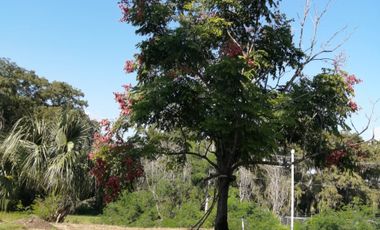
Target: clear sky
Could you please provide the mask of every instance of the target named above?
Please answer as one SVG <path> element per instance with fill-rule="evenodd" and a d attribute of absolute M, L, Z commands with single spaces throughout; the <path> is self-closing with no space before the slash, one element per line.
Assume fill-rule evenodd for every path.
<path fill-rule="evenodd" d="M 114 101 L 113 92 L 122 90 L 121 85 L 127 83 L 135 84 L 135 76 L 124 74 L 123 69 L 124 60 L 131 59 L 136 50 L 135 45 L 140 39 L 134 35 L 134 28 L 118 21 L 121 15 L 116 0 L 66 0 L 62 1 L 42 0 L 29 1 L 25 0 L 0 0 L 0 57 L 9 58 L 20 66 L 30 70 L 35 70 L 37 74 L 51 80 L 65 81 L 84 92 L 89 103 L 88 112 L 93 118 L 115 118 L 118 114 L 118 106 Z M 357 95 L 356 100 L 361 108 L 360 115 L 354 116 L 354 121 L 359 127 L 364 126 L 365 120 L 364 113 L 370 113 L 371 103 L 380 97 L 379 89 L 380 81 L 377 69 L 380 65 L 380 1 L 374 0 L 333 0 L 329 9 L 320 26 L 318 41 L 326 41 L 334 32 L 347 25 L 349 32 L 355 30 L 351 37 L 338 52 L 343 51 L 347 57 L 345 69 L 362 79 L 363 83 L 357 87 Z M 302 14 L 305 0 L 283 0 L 281 4 L 283 11 L 297 22 L 297 14 Z M 320 10 L 325 6 L 327 0 L 314 0 L 313 5 Z M 380 117 L 380 103 L 375 110 L 376 117 Z M 380 120 L 371 123 L 373 127 L 380 127 Z M 298 32 L 299 25 L 295 22 L 294 33 Z M 343 33 L 336 42 L 341 41 L 344 37 Z M 367 138 L 372 133 L 366 133 Z"/>

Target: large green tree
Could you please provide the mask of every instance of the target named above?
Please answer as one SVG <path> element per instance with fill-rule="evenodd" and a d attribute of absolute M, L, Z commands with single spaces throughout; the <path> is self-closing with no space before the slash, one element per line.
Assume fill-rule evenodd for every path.
<path fill-rule="evenodd" d="M 27 70 L 8 60 L 9 59 L 0 58 L 0 131 L 7 132 L 17 120 L 26 115 L 30 115 L 33 113 L 38 112 L 45 115 L 51 113 L 52 108 L 64 107 L 68 109 L 76 109 L 81 110 L 88 104 L 83 98 L 84 94 L 79 90 L 64 82 L 60 82 L 56 81 L 50 82 L 46 79 L 37 75 L 34 71 Z"/>
<path fill-rule="evenodd" d="M 322 164 L 330 149 L 325 140 L 327 133 L 338 133 L 339 127 L 345 128 L 344 120 L 351 112 L 356 110 L 354 102 L 350 101 L 353 94 L 352 85 L 357 83 L 357 79 L 337 69 L 325 70 L 313 76 L 306 76 L 303 70 L 306 64 L 316 59 L 314 55 L 308 55 L 293 43 L 290 22 L 278 9 L 278 2 L 273 0 L 187 0 L 183 1 L 171 0 L 162 1 L 150 0 L 126 0 L 119 3 L 124 15 L 122 20 L 127 21 L 137 28 L 136 33 L 143 36 L 143 41 L 138 44 L 140 51 L 135 60 L 126 62 L 125 71 L 130 72 L 137 71 L 138 83 L 131 91 L 127 100 L 123 105 L 128 116 L 145 132 L 149 126 L 166 138 L 150 138 L 149 133 L 141 136 L 146 138 L 147 144 L 155 144 L 158 152 L 184 157 L 188 154 L 194 155 L 207 161 L 213 167 L 215 172 L 211 177 L 217 178 L 217 213 L 215 221 L 215 229 L 228 229 L 227 216 L 227 204 L 229 188 L 235 178 L 234 173 L 239 167 L 252 167 L 259 164 L 278 164 L 278 156 L 287 154 L 292 146 L 302 149 L 306 156 L 314 158 L 318 164 Z M 207 140 L 208 146 L 201 151 L 194 147 L 194 143 L 203 143 Z"/>

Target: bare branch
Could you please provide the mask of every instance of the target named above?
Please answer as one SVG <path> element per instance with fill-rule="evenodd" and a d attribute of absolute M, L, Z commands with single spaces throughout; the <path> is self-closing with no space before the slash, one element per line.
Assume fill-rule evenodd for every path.
<path fill-rule="evenodd" d="M 240 48 L 242 52 L 244 57 L 248 56 L 246 55 L 248 54 L 244 52 L 244 50 L 234 37 L 233 37 L 229 31 L 227 31 L 227 33 L 232 42 Z"/>
<path fill-rule="evenodd" d="M 301 27 L 300 31 L 299 44 L 299 48 L 301 48 L 302 47 L 303 37 L 305 26 L 306 21 L 308 17 L 310 10 L 311 7 L 310 6 L 311 0 L 306 0 L 305 6 L 304 9 L 303 19 L 300 22 L 300 29 Z"/>
<path fill-rule="evenodd" d="M 338 35 L 347 30 L 347 25 L 345 26 L 339 30 L 334 33 L 323 45 L 322 43 L 322 48 L 328 47 L 331 43 Z"/>
<path fill-rule="evenodd" d="M 202 181 L 205 182 L 212 179 L 219 177 L 221 175 L 218 173 L 216 174 L 212 174 L 209 176 L 203 179 Z"/>
<path fill-rule="evenodd" d="M 311 62 L 316 61 L 334 61 L 334 59 L 333 58 L 325 57 L 320 57 L 321 55 L 334 52 L 340 48 L 350 39 L 353 33 L 352 31 L 342 42 L 341 42 L 334 47 L 333 47 L 329 49 L 323 49 L 314 54 L 311 53 L 313 52 L 310 52 L 309 56 L 306 57 L 305 61 L 298 66 L 290 80 L 287 82 L 284 88 L 285 91 L 289 90 L 290 87 L 293 83 L 298 77 L 302 76 L 302 72 L 305 66 Z M 322 47 L 326 47 L 328 45 L 327 44 L 331 43 L 331 39 L 335 38 L 335 37 L 338 32 L 331 37 L 330 38 Z M 315 44 L 311 43 L 311 51 L 314 49 Z"/>
<path fill-rule="evenodd" d="M 290 88 L 290 87 L 296 79 L 298 77 L 302 75 L 302 71 L 305 65 L 304 63 L 301 63 L 297 68 L 295 72 L 291 78 L 286 84 L 284 88 L 284 91 L 288 91 Z"/>
<path fill-rule="evenodd" d="M 205 160 L 212 166 L 213 166 L 217 171 L 218 167 L 212 160 L 205 156 L 194 152 L 190 152 L 188 151 L 186 152 L 167 152 L 166 155 L 173 156 L 186 155 L 184 154 L 188 155 L 192 155 Z"/>
<path fill-rule="evenodd" d="M 373 128 L 372 133 L 372 137 L 367 141 L 371 142 L 369 141 L 374 141 L 375 139 L 375 128 Z"/>
<path fill-rule="evenodd" d="M 320 57 L 321 55 L 334 52 L 338 49 L 352 36 L 353 32 L 347 36 L 339 43 L 333 47 L 329 47 L 333 41 L 339 35 L 344 31 L 346 31 L 347 25 L 334 33 L 326 42 L 321 45 L 321 49 L 315 53 L 315 49 L 317 42 L 317 38 L 318 32 L 322 18 L 327 12 L 333 0 L 329 0 L 321 12 L 319 14 L 315 9 L 315 15 L 313 21 L 313 30 L 309 48 L 305 49 L 304 52 L 308 52 L 305 58 L 304 62 L 299 64 L 290 80 L 285 84 L 284 90 L 287 91 L 298 77 L 302 76 L 302 73 L 305 66 L 311 62 L 316 61 L 330 61 L 334 59 L 327 57 Z M 306 27 L 306 21 L 310 13 L 311 6 L 311 0 L 306 0 L 303 16 L 300 23 L 301 30 L 300 31 L 299 44 L 297 45 L 301 48 L 303 41 L 304 32 Z"/>
<path fill-rule="evenodd" d="M 351 118 L 350 121 L 351 125 L 354 130 L 355 130 L 356 134 L 360 136 L 362 134 L 367 131 L 370 126 L 371 122 L 372 123 L 375 110 L 376 104 L 380 102 L 380 98 L 373 102 L 372 105 L 371 112 L 368 116 L 368 114 L 365 114 L 366 118 L 367 118 L 367 122 L 363 129 L 360 131 L 358 131 Z M 373 132 L 373 136 L 371 140 L 375 139 L 374 138 L 374 134 Z"/>
<path fill-rule="evenodd" d="M 355 131 L 358 135 L 359 133 L 359 132 L 356 127 L 353 123 L 352 119 L 350 119 L 350 123 L 352 127 Z"/>
<path fill-rule="evenodd" d="M 322 59 L 327 59 L 325 58 L 318 58 L 319 56 L 323 54 L 330 53 L 334 52 L 343 46 L 351 37 L 354 31 L 349 34 L 338 44 L 336 46 L 329 49 L 323 49 L 318 52 L 314 54 L 310 54 L 310 56 L 306 58 L 306 60 L 304 64 L 305 65 L 313 61 L 316 61 Z M 328 42 L 327 42 L 321 47 L 325 47 L 330 43 L 331 43 L 330 38 Z M 334 37 L 333 35 L 332 37 Z"/>
<path fill-rule="evenodd" d="M 320 23 L 322 18 L 326 13 L 332 1 L 333 0 L 329 0 L 320 14 L 317 13 L 315 9 L 314 27 L 313 33 L 311 41 L 310 52 L 309 56 L 311 56 L 313 52 L 314 46 L 316 45 L 317 41 L 317 36 Z"/>
<path fill-rule="evenodd" d="M 204 152 L 204 156 L 208 156 L 207 155 L 210 151 L 210 149 L 213 143 L 211 140 L 210 143 L 206 149 L 205 154 Z"/>

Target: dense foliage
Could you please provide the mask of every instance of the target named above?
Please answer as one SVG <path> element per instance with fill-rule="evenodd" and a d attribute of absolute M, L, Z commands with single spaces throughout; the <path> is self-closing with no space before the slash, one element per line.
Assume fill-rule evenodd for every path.
<path fill-rule="evenodd" d="M 202 179 L 209 175 L 213 168 L 205 162 L 195 157 L 189 157 L 186 163 L 181 167 L 173 157 L 161 157 L 154 160 L 143 160 L 144 176 L 137 181 L 134 192 L 124 191 L 116 201 L 110 203 L 105 207 L 102 219 L 104 223 L 138 227 L 193 227 L 211 207 L 215 183 L 215 179 L 206 182 Z M 297 225 L 298 229 L 318 229 L 321 221 L 330 224 L 338 223 L 338 229 L 344 229 L 347 223 L 341 224 L 351 216 L 355 216 L 352 223 L 359 221 L 358 225 L 376 226 L 380 220 L 376 215 L 380 196 L 378 188 L 368 181 L 364 181 L 361 175 L 345 170 L 340 170 L 335 166 L 310 173 L 310 168 L 303 164 L 296 167 L 296 217 L 309 217 L 307 222 Z M 236 175 L 236 181 L 232 183 L 228 201 L 229 213 L 229 224 L 232 229 L 240 229 L 243 222 L 246 229 L 250 229 L 253 225 L 255 229 L 283 229 L 283 225 L 278 224 L 278 218 L 282 219 L 283 223 L 289 223 L 290 197 L 290 177 L 288 169 L 271 166 L 260 166 L 253 170 L 239 169 Z M 216 213 L 214 209 L 204 223 L 203 227 L 212 227 Z M 378 143 L 372 143 L 370 149 L 377 150 Z M 335 220 L 337 217 L 342 218 L 342 223 Z M 379 174 L 371 174 L 375 178 L 379 178 Z"/>
<path fill-rule="evenodd" d="M 136 184 L 136 191 L 132 192 L 125 192 L 121 194 L 120 198 L 106 206 L 102 218 L 105 223 L 137 227 L 185 227 L 189 228 L 198 222 L 212 202 L 212 200 L 207 201 L 206 198 L 212 196 L 213 189 L 198 179 L 206 177 L 209 166 L 200 160 L 195 158 L 189 158 L 189 162 L 182 167 L 170 167 L 172 159 L 163 157 L 153 161 L 144 161 L 145 176 Z M 275 215 L 264 206 L 260 207 L 254 202 L 250 200 L 241 200 L 239 191 L 236 186 L 232 191 L 229 201 L 229 206 L 231 211 L 229 216 L 230 226 L 234 229 L 240 229 L 243 220 L 246 229 L 286 229 L 279 222 Z M 204 227 L 210 227 L 214 226 L 213 217 L 205 221 Z M 215 218 L 216 213 L 214 209 L 210 215 Z"/>
<path fill-rule="evenodd" d="M 319 214 L 314 216 L 303 225 L 300 226 L 299 229 L 312 230 L 326 230 L 330 229 L 335 230 L 343 229 L 362 230 L 360 229 L 372 230 L 379 229 L 380 225 L 380 221 L 378 217 L 375 216 L 375 212 L 370 208 L 363 206 L 344 206 L 341 211 L 327 210 Z"/>
<path fill-rule="evenodd" d="M 380 194 L 378 179 L 380 175 L 379 166 L 379 144 L 377 141 L 365 142 L 360 138 L 355 135 L 350 135 L 346 134 L 341 134 L 340 138 L 329 138 L 330 143 L 337 142 L 341 144 L 332 144 L 338 148 L 334 150 L 327 157 L 327 167 L 323 168 L 317 168 L 310 166 L 307 161 L 297 166 L 296 182 L 298 182 L 296 186 L 297 202 L 299 209 L 298 211 L 299 215 L 307 216 L 315 214 L 328 209 L 333 209 L 338 210 L 345 206 L 354 202 L 369 206 L 375 209 L 379 208 Z M 336 152 L 342 153 L 341 157 L 332 159 L 331 154 L 336 156 Z"/>
<path fill-rule="evenodd" d="M 83 98 L 83 93 L 79 90 L 66 83 L 56 81 L 50 82 L 46 79 L 35 74 L 35 72 L 27 70 L 6 59 L 0 57 L 0 133 L 9 131 L 15 122 L 23 116 L 32 114 L 38 111 L 40 114 L 48 113 L 49 109 L 46 108 L 62 108 L 82 110 L 88 104 Z"/>

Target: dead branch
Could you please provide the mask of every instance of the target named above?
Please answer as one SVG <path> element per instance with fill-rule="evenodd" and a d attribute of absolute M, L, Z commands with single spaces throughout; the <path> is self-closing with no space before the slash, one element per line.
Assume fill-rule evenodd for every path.
<path fill-rule="evenodd" d="M 310 6 L 311 0 L 306 0 L 305 6 L 304 8 L 304 12 L 302 20 L 300 22 L 300 32 L 299 43 L 298 47 L 301 49 L 302 48 L 303 38 L 305 26 L 306 21 L 309 15 L 310 10 L 311 8 Z"/>
<path fill-rule="evenodd" d="M 311 41 L 311 45 L 309 49 L 310 51 L 309 57 L 310 56 L 313 54 L 313 50 L 315 46 L 317 43 L 317 39 L 318 31 L 321 20 L 328 10 L 329 7 L 332 1 L 333 0 L 329 0 L 319 15 L 318 13 L 315 7 L 314 6 L 315 12 L 313 27 L 313 33 Z"/>
<path fill-rule="evenodd" d="M 310 45 L 307 49 L 304 50 L 306 57 L 305 55 L 304 61 L 300 63 L 289 80 L 285 83 L 284 91 L 288 91 L 295 80 L 303 75 L 303 71 L 306 65 L 314 61 L 333 61 L 333 59 L 329 57 L 323 56 L 323 55 L 335 52 L 337 50 L 344 44 L 348 41 L 354 32 L 349 33 L 343 40 L 336 45 L 331 47 L 332 42 L 342 33 L 347 30 L 347 26 L 345 26 L 331 35 L 329 39 L 324 43 L 321 44 L 321 49 L 316 51 L 317 39 L 318 33 L 322 18 L 327 12 L 333 0 L 329 0 L 321 12 L 319 13 L 315 10 L 313 22 L 313 30 Z M 300 30 L 299 43 L 298 45 L 301 49 L 303 41 L 304 33 L 306 27 L 306 21 L 310 14 L 311 6 L 311 0 L 306 0 L 303 16 L 300 23 Z"/>
<path fill-rule="evenodd" d="M 358 130 L 354 124 L 352 120 L 353 119 L 350 119 L 350 123 L 352 127 L 355 131 L 358 136 L 359 136 L 368 130 L 370 126 L 373 121 L 373 118 L 375 110 L 376 104 L 380 102 L 380 98 L 374 102 L 373 101 L 372 106 L 370 114 L 365 114 L 367 121 L 366 125 L 363 127 L 361 131 L 358 131 Z M 374 132 L 373 130 L 373 135 L 371 139 L 369 140 L 373 140 L 375 137 Z"/>

